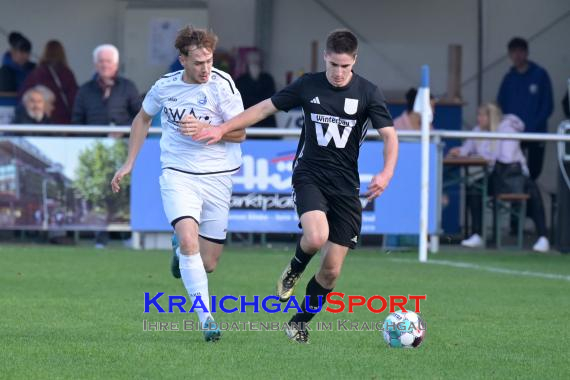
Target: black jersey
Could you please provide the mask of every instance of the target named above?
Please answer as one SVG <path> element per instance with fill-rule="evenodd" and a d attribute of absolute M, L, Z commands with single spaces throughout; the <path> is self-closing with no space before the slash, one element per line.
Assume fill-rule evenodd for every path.
<path fill-rule="evenodd" d="M 294 164 L 294 172 L 307 171 L 319 178 L 344 178 L 350 186 L 359 187 L 358 161 L 360 146 L 364 140 L 368 127 L 368 120 L 370 120 L 373 128 L 377 129 L 394 125 L 391 116 L 386 106 L 383 94 L 377 86 L 354 73 L 349 84 L 344 87 L 333 87 L 327 79 L 325 72 L 304 75 L 272 97 L 271 101 L 277 109 L 287 111 L 296 107 L 301 107 L 304 115 L 304 126 L 299 142 Z"/>

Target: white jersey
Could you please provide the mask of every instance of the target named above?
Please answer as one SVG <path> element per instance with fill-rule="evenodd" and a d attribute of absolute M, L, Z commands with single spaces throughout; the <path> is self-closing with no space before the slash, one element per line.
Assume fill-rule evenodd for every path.
<path fill-rule="evenodd" d="M 219 125 L 244 111 L 241 96 L 229 74 L 213 68 L 209 80 L 203 84 L 188 84 L 182 80 L 183 70 L 170 73 L 164 76 L 155 83 L 147 94 L 142 105 L 145 112 L 150 115 L 154 115 L 163 110 L 161 115 L 162 135 L 160 143 L 162 168 L 170 168 L 193 174 L 225 174 L 232 173 L 238 170 L 241 164 L 241 151 L 239 143 L 221 142 L 210 145 L 200 142 L 193 141 L 191 137 L 182 135 L 176 122 L 180 121 L 186 115 L 192 115 L 201 121 L 215 125 Z"/>

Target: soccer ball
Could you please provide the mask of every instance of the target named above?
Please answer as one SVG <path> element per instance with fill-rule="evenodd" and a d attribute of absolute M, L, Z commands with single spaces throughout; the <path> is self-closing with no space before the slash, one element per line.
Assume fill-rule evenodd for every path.
<path fill-rule="evenodd" d="M 426 331 L 426 325 L 423 319 L 418 314 L 410 311 L 405 313 L 401 311 L 397 311 L 388 315 L 383 324 L 383 337 L 388 346 L 394 348 L 416 348 L 423 342 Z"/>

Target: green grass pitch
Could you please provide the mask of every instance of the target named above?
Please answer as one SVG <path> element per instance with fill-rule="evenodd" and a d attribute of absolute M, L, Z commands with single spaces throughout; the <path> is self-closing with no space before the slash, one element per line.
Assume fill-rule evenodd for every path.
<path fill-rule="evenodd" d="M 523 253 L 444 252 L 430 259 L 474 264 L 468 268 L 416 263 L 416 253 L 385 253 L 378 250 L 360 249 L 350 253 L 336 289 L 352 296 L 427 294 L 427 300 L 422 301 L 422 314 L 427 324 L 427 336 L 422 347 L 414 350 L 388 349 L 377 331 L 313 331 L 309 346 L 289 343 L 282 331 L 227 331 L 219 343 L 205 344 L 200 331 L 143 332 L 143 321 L 178 322 L 197 319 L 194 314 L 159 314 L 154 310 L 144 315 L 144 292 L 164 292 L 168 295 L 186 295 L 180 280 L 173 279 L 169 272 L 169 251 L 97 250 L 77 247 L 15 246 L 2 245 L 0 249 L 0 378 L 12 379 L 149 378 L 211 378 L 220 379 L 337 378 L 358 379 L 409 378 L 431 379 L 494 378 L 568 378 L 570 331 L 567 324 L 570 313 L 570 256 Z M 227 248 L 216 272 L 209 277 L 211 295 L 273 295 L 275 282 L 292 253 L 283 249 Z M 249 312 L 245 314 L 216 314 L 217 321 L 285 322 L 290 315 Z M 358 322 L 383 321 L 387 313 L 377 315 L 359 307 L 354 314 L 321 313 L 314 321 L 333 322 L 343 318 Z M 318 258 L 310 264 L 297 293 L 303 296 L 305 286 L 318 264 Z M 536 272 L 561 275 L 556 278 L 532 276 Z"/>

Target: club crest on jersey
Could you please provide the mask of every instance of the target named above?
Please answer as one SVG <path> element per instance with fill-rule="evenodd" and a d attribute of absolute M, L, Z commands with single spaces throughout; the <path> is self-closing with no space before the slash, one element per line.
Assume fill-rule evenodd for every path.
<path fill-rule="evenodd" d="M 346 98 L 345 97 L 344 109 L 345 113 L 349 115 L 352 115 L 356 113 L 358 108 L 358 99 Z"/>
<path fill-rule="evenodd" d="M 201 105 L 206 105 L 207 101 L 207 97 L 205 93 L 201 92 L 199 92 L 197 96 L 197 103 Z"/>

